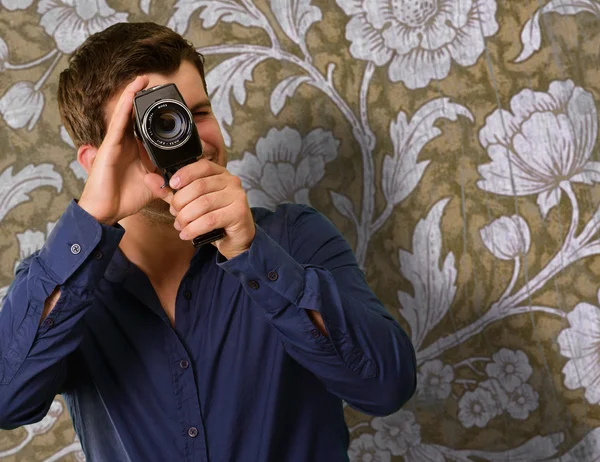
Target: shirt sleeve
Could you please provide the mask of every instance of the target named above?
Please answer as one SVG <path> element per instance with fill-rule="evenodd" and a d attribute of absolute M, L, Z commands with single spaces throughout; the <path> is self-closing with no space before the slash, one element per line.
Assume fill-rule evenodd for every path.
<path fill-rule="evenodd" d="M 416 388 L 416 360 L 414 348 L 409 338 L 397 321 L 391 316 L 369 287 L 349 245 L 331 222 L 311 207 L 294 206 L 297 213 L 289 215 L 288 252 L 259 226 L 256 226 L 256 235 L 249 250 L 230 260 L 218 257 L 217 263 L 226 271 L 239 278 L 249 296 L 264 312 L 270 323 L 281 335 L 288 352 L 292 357 L 322 380 L 329 391 L 360 411 L 374 415 L 386 415 L 395 412 L 412 396 Z M 305 310 L 314 310 L 320 313 L 328 333 L 325 337 L 312 323 Z"/>
<path fill-rule="evenodd" d="M 99 223 L 73 200 L 54 227 L 43 247 L 20 264 L 3 302 L 0 319 L 0 428 L 13 428 L 42 419 L 67 376 L 67 359 L 80 343 L 82 332 L 82 319 L 93 299 L 94 291 L 104 272 L 124 233 L 124 229 L 118 225 L 110 227 Z M 40 323 L 46 300 L 56 287 L 60 288 L 60 297 L 51 313 Z"/>

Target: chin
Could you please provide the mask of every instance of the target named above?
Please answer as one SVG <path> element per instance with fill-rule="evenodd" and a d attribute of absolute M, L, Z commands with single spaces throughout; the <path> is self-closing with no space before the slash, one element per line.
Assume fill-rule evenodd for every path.
<path fill-rule="evenodd" d="M 169 204 L 160 199 L 156 199 L 149 204 L 140 211 L 141 214 L 151 222 L 157 224 L 164 224 L 173 225 L 175 218 L 169 211 Z"/>

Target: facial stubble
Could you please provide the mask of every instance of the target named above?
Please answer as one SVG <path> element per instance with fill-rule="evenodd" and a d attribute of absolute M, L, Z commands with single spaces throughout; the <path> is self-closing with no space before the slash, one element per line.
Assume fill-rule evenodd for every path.
<path fill-rule="evenodd" d="M 140 211 L 140 214 L 147 219 L 150 223 L 158 225 L 173 225 L 175 218 L 169 211 L 170 205 L 161 199 L 155 199 Z"/>

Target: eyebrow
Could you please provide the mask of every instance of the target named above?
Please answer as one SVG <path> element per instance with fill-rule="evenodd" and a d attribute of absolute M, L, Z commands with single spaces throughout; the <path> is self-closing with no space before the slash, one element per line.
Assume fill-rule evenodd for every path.
<path fill-rule="evenodd" d="M 192 113 L 196 111 L 201 108 L 210 107 L 211 107 L 211 104 L 209 100 L 207 99 L 199 102 L 190 107 L 190 110 Z"/>

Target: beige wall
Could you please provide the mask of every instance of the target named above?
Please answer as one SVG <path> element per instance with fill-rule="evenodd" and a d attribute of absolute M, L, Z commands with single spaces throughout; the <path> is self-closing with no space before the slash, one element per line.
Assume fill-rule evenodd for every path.
<path fill-rule="evenodd" d="M 352 244 L 374 290 L 390 311 L 409 330 L 419 354 L 419 393 L 397 415 L 375 419 L 347 410 L 347 422 L 351 429 L 351 461 L 371 452 L 376 461 L 532 461 L 555 457 L 562 462 L 600 459 L 600 280 L 598 124 L 600 25 L 600 2 L 589 0 L 516 1 L 500 0 L 262 0 L 239 0 L 236 12 L 219 9 L 221 2 L 126 1 L 0 0 L 0 207 L 0 296 L 4 295 L 18 261 L 38 249 L 70 199 L 82 191 L 84 176 L 58 116 L 56 98 L 58 76 L 72 50 L 95 28 L 121 21 L 153 21 L 173 27 L 206 53 L 209 91 L 228 143 L 232 171 L 243 176 L 252 205 L 272 206 L 283 201 L 309 202 L 332 219 Z M 8 461 L 82 460 L 65 406 L 59 397 L 42 423 L 0 434 L 0 459 Z M 262 172 L 249 176 L 242 155 L 261 156 Z M 303 181 L 272 177 L 276 171 L 304 171 Z M 281 142 L 296 154 L 293 164 L 283 165 Z"/>

